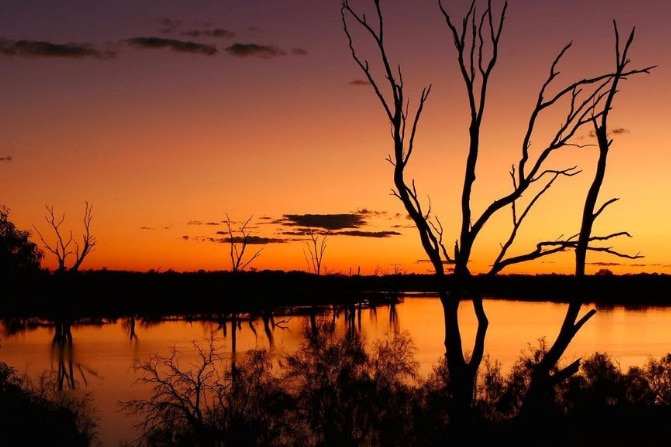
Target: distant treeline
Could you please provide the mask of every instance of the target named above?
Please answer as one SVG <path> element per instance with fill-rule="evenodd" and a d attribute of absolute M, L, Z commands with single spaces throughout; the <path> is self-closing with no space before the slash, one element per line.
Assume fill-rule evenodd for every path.
<path fill-rule="evenodd" d="M 97 270 L 67 274 L 42 273 L 24 276 L 12 276 L 6 281 L 5 296 L 0 303 L 0 317 L 29 316 L 33 317 L 66 315 L 70 317 L 118 317 L 136 315 L 166 315 L 265 311 L 284 306 L 314 306 L 330 304 L 355 304 L 393 301 L 406 292 L 435 292 L 440 288 L 434 275 L 406 274 L 376 276 L 344 275 L 316 275 L 298 271 L 214 272 L 137 272 Z M 564 302 L 574 300 L 595 303 L 603 306 L 614 305 L 648 306 L 653 305 L 671 305 L 671 276 L 658 274 L 637 274 L 633 275 L 592 275 L 581 279 L 568 275 L 520 275 L 476 276 L 459 285 L 465 299 L 474 297 Z M 443 288 L 454 290 L 449 278 Z"/>

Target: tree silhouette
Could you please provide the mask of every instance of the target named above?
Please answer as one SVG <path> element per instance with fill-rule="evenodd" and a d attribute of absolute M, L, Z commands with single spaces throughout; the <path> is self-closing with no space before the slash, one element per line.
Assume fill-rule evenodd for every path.
<path fill-rule="evenodd" d="M 618 81 L 634 74 L 648 73 L 651 68 L 627 69 L 626 53 L 633 38 L 633 31 L 622 55 L 616 41 L 617 66 L 615 70 L 579 79 L 557 89 L 558 66 L 572 45 L 564 46 L 552 62 L 549 73 L 540 88 L 521 142 L 519 158 L 510 170 L 511 188 L 487 205 L 479 215 L 473 211 L 472 202 L 481 152 L 481 133 L 491 78 L 498 61 L 500 41 L 506 18 L 507 1 L 497 13 L 493 10 L 491 0 L 486 0 L 483 13 L 476 12 L 477 0 L 473 0 L 460 25 L 440 0 L 438 5 L 453 41 L 459 72 L 464 83 L 469 111 L 468 142 L 462 189 L 453 193 L 459 197 L 460 213 L 453 226 L 460 229 L 452 250 L 445 245 L 443 221 L 432 214 L 431 204 L 423 205 L 414 179 L 408 179 L 406 170 L 415 149 L 415 140 L 424 108 L 431 91 L 430 83 L 421 90 L 416 108 L 412 112 L 406 95 L 402 66 L 393 62 L 385 40 L 385 25 L 379 0 L 372 0 L 372 15 L 352 9 L 349 0 L 342 0 L 341 18 L 353 59 L 367 79 L 380 102 L 391 127 L 393 150 L 387 161 L 393 166 L 394 195 L 400 200 L 416 228 L 423 248 L 433 267 L 440 288 L 439 293 L 444 312 L 446 359 L 453 413 L 451 425 L 461 431 L 468 431 L 473 419 L 473 399 L 478 371 L 483 358 L 488 319 L 480 296 L 465 296 L 471 277 L 469 266 L 472 250 L 478 236 L 494 216 L 508 209 L 512 214 L 511 229 L 490 267 L 488 275 L 494 275 L 510 265 L 533 260 L 573 248 L 579 253 L 594 249 L 621 256 L 608 248 L 597 248 L 590 243 L 627 234 L 622 232 L 600 237 L 592 237 L 591 224 L 603 208 L 593 214 L 595 194 L 591 191 L 585 205 L 586 215 L 592 213 L 591 220 L 584 218 L 580 233 L 576 236 L 540 241 L 534 250 L 514 255 L 509 254 L 524 221 L 537 203 L 558 180 L 575 176 L 581 172 L 576 165 L 554 169 L 547 163 L 550 156 L 575 147 L 578 131 L 591 124 L 597 129 L 597 141 L 601 149 L 604 139 L 598 135 L 604 132 Z M 459 325 L 458 308 L 464 298 L 471 298 L 478 323 L 472 350 L 467 356 L 464 351 Z M 540 150 L 530 151 L 532 137 L 541 118 L 554 110 L 564 118 L 544 142 L 541 135 L 533 142 Z M 366 45 L 355 46 L 353 25 L 372 41 L 375 64 L 361 54 Z M 591 190 L 598 192 L 602 183 L 596 178 Z M 572 325 L 569 332 L 576 332 L 585 321 Z M 573 307 L 566 323 L 568 328 L 573 312 Z M 573 336 L 561 339 L 563 345 Z M 451 275 L 445 268 L 451 266 Z"/>
<path fill-rule="evenodd" d="M 648 72 L 654 67 L 626 72 L 626 68 L 629 64 L 628 53 L 634 39 L 635 29 L 632 30 L 623 48 L 621 49 L 617 24 L 614 22 L 616 57 L 616 68 L 614 76 L 605 95 L 605 101 L 601 115 L 591 118 L 597 140 L 599 152 L 595 173 L 585 199 L 580 230 L 575 246 L 575 276 L 582 279 L 585 275 L 586 258 L 588 250 L 602 251 L 620 257 L 635 259 L 642 256 L 638 254 L 634 255 L 625 254 L 608 247 L 600 247 L 589 244 L 606 240 L 619 236 L 630 236 L 627 232 L 623 231 L 602 236 L 593 236 L 592 232 L 595 221 L 607 207 L 619 199 L 611 198 L 597 208 L 599 193 L 605 177 L 607 160 L 612 141 L 608 136 L 608 118 L 620 81 L 630 74 Z M 581 328 L 597 311 L 592 309 L 579 319 L 582 302 L 580 298 L 570 303 L 559 333 L 553 344 L 534 369 L 531 382 L 522 407 L 523 416 L 537 417 L 543 413 L 538 408 L 543 397 L 550 388 L 566 377 L 576 373 L 580 365 L 580 359 L 557 371 L 553 371 L 572 340 Z"/>
<path fill-rule="evenodd" d="M 53 231 L 55 236 L 55 242 L 52 243 L 48 242 L 36 226 L 33 227 L 38 234 L 46 250 L 56 256 L 58 263 L 57 272 L 63 273 L 67 271 L 74 272 L 78 271 L 85 258 L 92 252 L 97 243 L 96 239 L 91 232 L 91 223 L 93 218 L 92 207 L 88 202 L 85 202 L 85 210 L 82 220 L 84 230 L 81 237 L 81 244 L 74 238 L 72 229 L 67 235 L 61 227 L 65 219 L 65 213 L 57 220 L 53 206 L 46 206 L 48 214 L 45 218 Z M 70 255 L 74 255 L 74 261 L 71 266 L 67 267 L 67 260 Z"/>
<path fill-rule="evenodd" d="M 225 222 L 227 226 L 228 237 L 227 241 L 229 244 L 229 254 L 231 262 L 231 270 L 234 272 L 244 271 L 261 253 L 262 249 L 258 250 L 248 258 L 245 258 L 246 251 L 251 239 L 251 235 L 248 228 L 249 223 L 253 216 L 250 216 L 244 223 L 239 226 L 237 230 L 233 228 L 233 223 L 227 213 Z"/>
<path fill-rule="evenodd" d="M 308 265 L 308 270 L 318 275 L 322 274 L 323 269 L 323 257 L 326 250 L 328 236 L 324 234 L 320 237 L 312 228 L 308 228 L 306 232 L 310 239 L 306 243 L 307 253 L 304 249 L 304 256 Z"/>
<path fill-rule="evenodd" d="M 11 273 L 33 271 L 39 270 L 41 261 L 44 255 L 37 245 L 30 240 L 30 232 L 17 229 L 14 223 L 9 220 L 9 209 L 3 205 L 0 205 L 0 274 L 7 275 Z"/>

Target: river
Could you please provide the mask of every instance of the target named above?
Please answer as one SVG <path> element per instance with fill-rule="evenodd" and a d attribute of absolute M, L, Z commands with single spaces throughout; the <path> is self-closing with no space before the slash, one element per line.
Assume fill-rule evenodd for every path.
<path fill-rule="evenodd" d="M 134 383 L 137 377 L 133 367 L 137 361 L 147 360 L 152 353 L 166 353 L 172 346 L 188 355 L 194 352 L 193 341 L 205 341 L 214 335 L 228 356 L 232 356 L 233 340 L 230 321 L 223 326 L 218 321 L 187 321 L 182 318 L 153 322 L 122 320 L 71 325 L 72 350 L 65 352 L 51 347 L 55 332 L 54 325 L 38 325 L 13 332 L 5 325 L 0 328 L 0 360 L 33 378 L 47 371 L 55 371 L 66 360 L 72 367 L 75 390 L 92 394 L 100 419 L 99 435 L 105 446 L 115 447 L 132 440 L 135 435 L 130 418 L 119 412 L 119 401 L 128 400 L 148 392 Z M 631 366 L 642 366 L 651 358 L 657 359 L 671 351 L 671 307 L 628 308 L 616 306 L 603 308 L 596 307 L 597 312 L 576 336 L 563 360 L 568 361 L 597 352 L 607 353 L 625 370 Z M 499 361 L 505 371 L 530 346 L 538 347 L 538 340 L 544 338 L 550 343 L 559 330 L 566 308 L 566 304 L 487 299 L 484 304 L 490 322 L 485 350 L 490 359 Z M 397 332 L 408 332 L 415 345 L 422 375 L 428 375 L 444 351 L 442 309 L 437 297 L 407 295 L 399 304 L 360 309 L 354 321 L 356 327 L 370 342 Z M 301 315 L 275 315 L 273 326 L 266 331 L 261 318 L 238 320 L 235 336 L 235 350 L 239 356 L 250 349 L 269 349 L 277 356 L 296 350 L 301 344 L 308 317 Z M 471 303 L 465 301 L 460 308 L 464 347 L 471 346 L 476 328 Z M 337 315 L 337 329 L 344 333 L 346 325 L 344 313 Z M 583 313 L 596 306 L 585 304 Z"/>

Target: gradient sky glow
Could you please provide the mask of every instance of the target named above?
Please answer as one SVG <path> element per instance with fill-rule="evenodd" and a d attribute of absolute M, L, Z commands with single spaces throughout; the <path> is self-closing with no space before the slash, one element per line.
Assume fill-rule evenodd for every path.
<path fill-rule="evenodd" d="M 306 270 L 304 228 L 329 231 L 324 263 L 328 272 L 429 272 L 419 240 L 399 201 L 391 195 L 392 169 L 386 158 L 392 149 L 388 122 L 375 95 L 351 57 L 340 18 L 340 0 L 186 0 L 95 2 L 80 0 L 2 0 L 0 10 L 0 202 L 10 208 L 10 218 L 20 229 L 48 231 L 45 204 L 66 215 L 64 225 L 79 236 L 85 201 L 93 205 L 92 229 L 99 243 L 82 267 L 146 271 L 152 269 L 184 271 L 230 269 L 227 245 L 221 243 L 226 215 L 240 223 L 253 216 L 248 229 L 264 243 L 247 248 L 252 251 L 264 249 L 252 265 L 258 269 Z M 633 238 L 610 241 L 620 251 L 645 256 L 637 260 L 588 255 L 589 273 L 605 267 L 617 273 L 671 272 L 670 141 L 668 136 L 671 72 L 671 2 L 655 0 L 510 0 L 483 130 L 482 155 L 473 203 L 475 213 L 510 188 L 509 167 L 519 159 L 518 150 L 534 100 L 555 56 L 568 41 L 574 42 L 560 66 L 559 84 L 613 69 L 615 19 L 623 37 L 635 26 L 636 38 L 630 54 L 632 68 L 658 65 L 650 74 L 636 76 L 621 84 L 609 125 L 616 130 L 600 202 L 618 197 L 596 223 L 597 234 L 628 230 Z M 432 83 L 409 172 L 445 227 L 446 240 L 457 239 L 459 194 L 467 145 L 466 98 L 449 32 L 435 1 L 383 0 L 389 51 L 402 68 L 412 108 L 422 87 Z M 578 232 L 580 211 L 596 158 L 595 148 L 568 150 L 556 166 L 578 165 L 584 173 L 558 182 L 523 228 L 515 253 L 527 251 L 538 240 L 549 240 Z M 472 272 L 485 271 L 507 235 L 509 216 L 503 212 L 481 236 L 472 256 Z M 503 271 L 572 273 L 571 253 Z M 469 0 L 443 1 L 459 22 Z M 538 129 L 554 129 L 560 122 L 555 114 Z M 369 0 L 351 0 L 355 9 L 370 8 Z M 56 260 L 48 254 L 44 265 L 53 268 Z M 590 143 L 586 128 L 581 141 Z M 503 2 L 493 0 L 497 12 Z"/>

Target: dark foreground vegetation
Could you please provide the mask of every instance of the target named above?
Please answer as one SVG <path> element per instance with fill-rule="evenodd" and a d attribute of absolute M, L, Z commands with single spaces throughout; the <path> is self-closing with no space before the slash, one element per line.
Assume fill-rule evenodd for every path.
<path fill-rule="evenodd" d="M 519 419 L 520 397 L 528 384 L 530 372 L 546 348 L 542 342 L 519 358 L 509 374 L 504 374 L 499 364 L 487 361 L 479 380 L 472 426 L 455 430 L 450 416 L 451 398 L 447 387 L 450 377 L 441 361 L 428 378 L 418 377 L 412 341 L 402 333 L 366 348 L 366 341 L 353 332 L 337 338 L 328 322 L 315 327 L 306 328 L 305 341 L 297 352 L 281 359 L 279 369 L 266 350 L 250 351 L 241 363 L 224 363 L 214 339 L 197 344 L 201 362 L 185 367 L 180 365 L 178 353 L 174 352 L 137 363 L 140 380 L 153 386 L 154 392 L 150 399 L 124 402 L 121 409 L 141 417 L 139 446 L 385 446 L 490 445 L 542 446 L 656 445 L 668 435 L 666 426 L 671 415 L 671 354 L 625 373 L 606 355 L 597 353 L 585 360 L 579 373 L 555 388 L 546 400 L 542 411 L 526 419 Z"/>
<path fill-rule="evenodd" d="M 523 354 L 508 372 L 495 362 L 485 361 L 478 380 L 472 421 L 468 427 L 455 427 L 451 414 L 450 376 L 441 360 L 428 377 L 419 377 L 413 342 L 403 332 L 371 344 L 355 332 L 336 335 L 332 323 L 325 319 L 305 328 L 305 340 L 298 351 L 278 359 L 265 350 L 252 350 L 236 361 L 225 354 L 220 341 L 214 338 L 193 342 L 199 356 L 187 360 L 175 348 L 136 362 L 137 379 L 153 389 L 148 398 L 120 402 L 120 411 L 139 418 L 134 446 L 205 446 L 397 447 L 449 445 L 580 446 L 655 446 L 668 437 L 668 422 L 671 417 L 671 354 L 623 372 L 606 354 L 597 353 L 583 361 L 580 371 L 551 390 L 539 411 L 522 419 L 519 414 L 522 393 L 529 384 L 531 371 L 547 349 L 543 341 Z M 51 400 L 25 383 L 4 365 L 0 377 L 0 403 L 3 434 L 17 434 L 21 445 L 92 445 L 90 412 L 85 403 L 73 401 Z M 40 444 L 38 437 L 49 435 L 50 443 Z"/>
<path fill-rule="evenodd" d="M 94 409 L 89 396 L 76 396 L 69 391 L 59 390 L 51 376 L 43 375 L 37 384 L 5 363 L 0 361 L 0 445 L 37 446 L 88 447 L 97 443 L 97 422 Z"/>
<path fill-rule="evenodd" d="M 0 305 L 0 317 L 109 317 L 193 314 L 271 310 L 280 306 L 307 306 L 392 300 L 405 292 L 435 292 L 438 288 L 436 275 L 406 274 L 374 276 L 317 275 L 296 271 L 220 272 L 131 272 L 102 270 L 57 274 L 42 272 L 7 277 L 7 294 Z M 671 275 L 639 274 L 635 275 L 593 275 L 580 278 L 569 275 L 517 275 L 475 276 L 464 283 L 464 297 L 484 297 L 523 300 L 538 300 L 563 302 L 578 301 L 603 305 L 671 305 Z M 449 284 L 442 284 L 446 290 L 452 290 Z M 451 281 L 449 276 L 442 281 Z"/>

